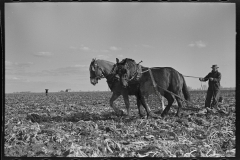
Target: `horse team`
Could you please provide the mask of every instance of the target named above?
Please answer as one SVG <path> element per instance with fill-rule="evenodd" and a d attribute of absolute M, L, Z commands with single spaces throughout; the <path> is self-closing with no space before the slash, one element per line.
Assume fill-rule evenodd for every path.
<path fill-rule="evenodd" d="M 148 99 L 149 95 L 153 94 L 157 94 L 160 101 L 162 105 L 161 116 L 164 117 L 168 112 L 173 103 L 175 98 L 178 104 L 178 108 L 176 116 L 180 116 L 180 111 L 182 107 L 182 102 L 181 98 L 183 94 L 185 100 L 190 101 L 190 95 L 183 75 L 174 69 L 170 67 L 156 67 L 148 68 L 136 63 L 134 60 L 127 58 L 119 62 L 118 58 L 115 63 L 104 60 L 99 60 L 94 59 L 91 61 L 89 69 L 90 73 L 90 80 L 91 84 L 96 85 L 101 78 L 106 78 L 108 85 L 110 89 L 113 93 L 110 99 L 110 105 L 118 115 L 123 115 L 123 111 L 119 110 L 113 102 L 122 94 L 126 107 L 127 111 L 127 116 L 131 115 L 130 114 L 129 107 L 129 95 L 135 95 L 137 100 L 137 105 L 140 117 L 144 116 L 141 106 L 143 106 L 147 113 L 147 117 L 158 118 L 158 116 L 152 112 L 150 108 L 148 103 Z M 168 102 L 167 106 L 165 108 L 162 96 L 166 98 Z"/>

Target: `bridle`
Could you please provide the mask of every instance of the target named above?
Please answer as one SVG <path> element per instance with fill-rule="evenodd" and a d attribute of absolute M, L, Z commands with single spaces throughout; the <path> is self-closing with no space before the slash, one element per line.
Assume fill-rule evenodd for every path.
<path fill-rule="evenodd" d="M 94 77 L 90 76 L 91 79 L 95 79 L 100 80 L 103 78 L 109 78 L 110 75 L 110 79 L 115 75 L 112 73 L 115 73 L 117 68 L 115 64 L 114 65 L 112 69 L 108 75 L 104 75 L 103 69 L 96 63 L 95 64 L 96 59 L 91 66 L 94 67 L 95 76 Z M 101 75 L 97 75 L 99 74 L 97 72 L 100 70 L 101 71 Z"/>
<path fill-rule="evenodd" d="M 100 80 L 101 78 L 105 78 L 104 73 L 103 75 L 103 70 L 97 63 L 96 64 L 94 60 L 92 67 L 94 67 L 95 76 L 94 77 L 90 76 L 91 79 L 95 79 Z M 101 73 L 99 76 L 97 72 L 100 70 L 101 72 Z"/>

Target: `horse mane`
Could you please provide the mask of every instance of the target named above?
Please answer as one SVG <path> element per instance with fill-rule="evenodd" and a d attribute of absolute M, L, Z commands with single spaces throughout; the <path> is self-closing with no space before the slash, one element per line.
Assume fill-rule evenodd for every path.
<path fill-rule="evenodd" d="M 136 64 L 135 60 L 128 58 L 123 59 L 120 63 L 119 61 L 119 64 L 124 65 L 129 62 Z"/>
<path fill-rule="evenodd" d="M 136 81 L 137 80 L 141 77 L 142 73 L 141 74 L 142 70 L 141 65 L 137 64 L 135 61 L 135 60 L 128 58 L 123 59 L 120 63 L 119 61 L 119 64 L 125 66 L 125 70 L 126 68 L 130 73 L 129 77 L 130 76 L 131 77 L 136 76 L 137 73 Z"/>
<path fill-rule="evenodd" d="M 120 62 L 118 63 L 121 65 L 125 65 L 127 63 L 131 65 L 132 68 L 133 65 L 137 65 L 136 61 L 130 58 L 126 58 L 124 59 Z M 140 65 L 139 63 L 139 66 L 141 66 L 142 70 L 143 71 L 147 70 L 149 67 L 144 66 Z M 131 63 L 128 63 L 129 62 Z"/>

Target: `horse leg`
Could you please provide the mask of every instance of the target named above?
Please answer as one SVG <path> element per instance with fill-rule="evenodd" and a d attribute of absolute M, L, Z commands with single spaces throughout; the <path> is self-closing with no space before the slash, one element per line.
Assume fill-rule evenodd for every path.
<path fill-rule="evenodd" d="M 141 118 L 145 116 L 144 115 L 141 108 L 141 100 L 139 96 L 136 96 L 137 100 L 137 105 L 139 113 L 139 114 Z"/>
<path fill-rule="evenodd" d="M 182 100 L 179 98 L 175 96 L 176 102 L 177 100 L 178 107 L 176 115 L 178 118 L 180 116 L 180 112 L 182 107 Z M 181 89 L 180 91 L 175 93 L 176 94 L 181 97 L 182 94 L 183 96 Z"/>
<path fill-rule="evenodd" d="M 127 116 L 131 115 L 130 114 L 129 107 L 130 106 L 128 94 L 126 93 L 121 94 L 123 95 L 123 98 L 126 106 L 127 112 Z"/>
<path fill-rule="evenodd" d="M 147 118 L 151 117 L 156 118 L 158 118 L 158 116 L 154 114 L 153 114 L 147 102 L 148 100 L 148 96 L 145 96 L 141 95 L 140 101 L 141 99 L 142 104 L 144 107 L 147 113 Z"/>
<path fill-rule="evenodd" d="M 161 99 L 158 100 L 161 102 L 162 109 L 161 109 L 158 111 L 154 113 L 159 114 L 163 112 L 166 107 L 165 108 L 164 101 L 164 96 L 161 96 Z"/>
<path fill-rule="evenodd" d="M 165 108 L 164 101 L 164 97 L 162 96 L 161 100 L 162 106 L 162 110 L 166 109 Z"/>
<path fill-rule="evenodd" d="M 113 109 L 117 114 L 122 116 L 123 115 L 123 111 L 118 109 L 117 107 L 116 109 L 114 102 L 120 95 L 119 93 L 115 93 L 115 91 L 112 95 L 112 97 L 110 99 L 110 105 L 112 109 L 113 107 Z"/>
<path fill-rule="evenodd" d="M 175 97 L 177 101 L 178 105 L 178 109 L 176 115 L 178 118 L 180 116 L 180 112 L 182 107 L 182 103 L 180 98 L 176 97 Z"/>
<path fill-rule="evenodd" d="M 166 92 L 165 91 L 164 95 L 167 100 L 168 100 L 168 104 L 164 110 L 163 111 L 161 115 L 163 117 L 169 112 L 170 108 L 171 107 L 173 102 L 174 102 L 174 98 L 173 97 L 170 93 Z"/>
<path fill-rule="evenodd" d="M 159 93 L 157 89 L 155 87 L 155 93 L 156 93 L 159 100 L 161 102 L 162 110 L 160 109 L 161 110 L 157 111 L 161 113 L 165 108 L 163 96 Z"/>

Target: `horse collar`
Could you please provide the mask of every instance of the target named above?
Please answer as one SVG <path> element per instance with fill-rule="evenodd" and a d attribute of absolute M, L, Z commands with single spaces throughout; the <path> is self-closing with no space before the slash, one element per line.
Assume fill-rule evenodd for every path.
<path fill-rule="evenodd" d="M 117 67 L 115 63 L 113 66 L 113 67 L 107 76 L 105 76 L 106 79 L 112 79 L 114 77 L 115 73 Z M 110 77 L 111 78 L 109 78 L 109 77 Z"/>

